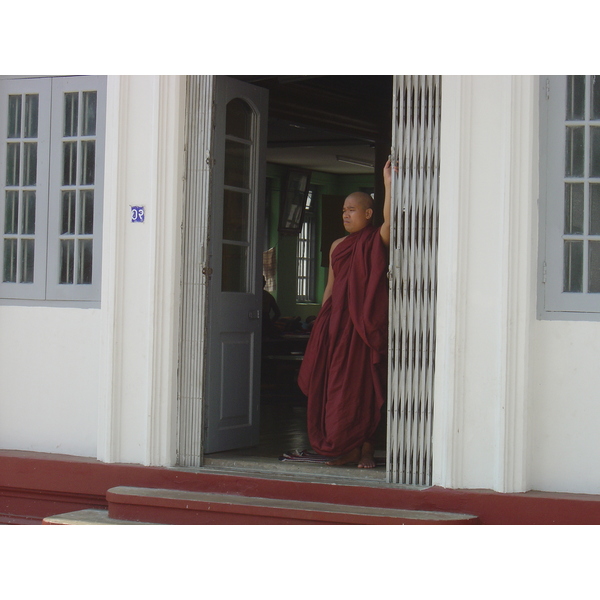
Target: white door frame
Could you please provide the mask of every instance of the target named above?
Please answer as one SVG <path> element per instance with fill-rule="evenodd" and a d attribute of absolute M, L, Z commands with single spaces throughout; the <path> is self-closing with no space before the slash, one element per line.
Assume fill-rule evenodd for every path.
<path fill-rule="evenodd" d="M 203 461 L 203 413 L 206 345 L 207 261 L 210 179 L 210 151 L 212 146 L 214 77 L 189 77 L 188 84 L 186 131 L 186 149 L 187 173 L 184 198 L 180 365 L 178 397 L 179 404 L 178 417 L 178 465 L 200 467 Z M 422 311 L 423 323 L 415 321 L 415 303 L 406 302 L 404 292 L 411 266 L 407 264 L 406 240 L 397 236 L 391 255 L 390 355 L 389 376 L 387 475 L 389 482 L 421 484 L 431 484 L 432 470 L 432 442 L 431 419 L 433 408 L 433 358 L 435 351 L 435 335 L 430 335 L 429 359 L 423 361 L 427 366 L 417 374 L 408 373 L 398 361 L 399 348 L 406 354 L 408 339 L 400 339 L 408 329 L 406 324 L 410 319 L 415 326 L 435 329 L 435 289 L 430 304 Z M 398 102 L 394 134 L 397 157 L 401 162 L 405 157 L 414 171 L 414 178 L 400 178 L 394 189 L 396 224 L 409 203 L 423 202 L 423 195 L 430 193 L 413 189 L 419 177 L 416 158 L 424 147 L 434 153 L 432 175 L 433 205 L 435 230 L 430 235 L 437 235 L 437 183 L 439 159 L 439 130 L 440 78 L 404 78 L 394 77 L 394 103 Z M 402 111 L 402 87 L 406 84 L 413 87 L 434 86 L 436 114 L 428 113 L 429 125 L 435 127 L 428 141 L 422 139 L 422 130 L 427 124 L 423 113 L 423 122 L 408 123 L 402 130 L 397 111 Z M 424 266 L 424 278 L 433 270 L 433 280 L 427 284 L 435 286 L 435 264 L 437 248 L 434 244 L 433 251 L 427 257 L 420 250 L 419 259 Z M 427 398 L 426 405 L 405 410 L 412 400 L 406 392 Z M 425 105 L 425 97 L 417 94 L 414 101 Z M 402 149 L 403 143 L 411 145 L 411 152 Z M 434 96 L 427 96 L 433 104 Z"/>

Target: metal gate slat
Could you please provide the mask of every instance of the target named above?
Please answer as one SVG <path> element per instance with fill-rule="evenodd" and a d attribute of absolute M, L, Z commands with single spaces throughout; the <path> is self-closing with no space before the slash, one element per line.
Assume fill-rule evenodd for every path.
<path fill-rule="evenodd" d="M 421 485 L 431 485 L 432 459 L 433 380 L 435 344 L 436 263 L 437 259 L 439 146 L 439 132 L 441 80 L 439 76 L 394 76 L 393 157 L 398 163 L 399 171 L 392 184 L 393 203 L 392 218 L 393 244 L 390 254 L 390 365 L 388 381 L 388 482 Z"/>
<path fill-rule="evenodd" d="M 201 291 L 205 285 L 201 267 L 205 261 L 205 251 L 208 232 L 208 205 L 199 199 L 208 197 L 209 171 L 206 160 L 210 149 L 211 137 L 213 76 L 189 76 L 187 83 L 186 106 L 186 172 L 184 184 L 184 202 L 183 211 L 180 327 L 178 394 L 178 414 L 177 465 L 199 467 L 202 460 L 202 422 L 204 330 L 206 294 Z"/>

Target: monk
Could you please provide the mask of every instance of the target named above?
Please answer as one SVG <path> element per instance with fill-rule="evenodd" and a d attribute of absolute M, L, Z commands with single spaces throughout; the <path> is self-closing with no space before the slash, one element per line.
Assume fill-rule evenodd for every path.
<path fill-rule="evenodd" d="M 307 429 L 312 448 L 321 455 L 334 457 L 327 465 L 342 465 L 356 462 L 359 468 L 371 468 L 375 467 L 373 437 L 378 426 L 385 395 L 387 346 L 388 252 L 390 237 L 391 165 L 389 160 L 383 170 L 385 193 L 383 214 L 384 222 L 379 228 L 373 227 L 373 200 L 367 193 L 355 192 L 346 197 L 343 207 L 343 223 L 348 235 L 333 242 L 330 252 L 329 274 L 321 309 L 314 324 L 299 375 L 298 382 L 301 390 L 308 397 L 307 412 Z"/>

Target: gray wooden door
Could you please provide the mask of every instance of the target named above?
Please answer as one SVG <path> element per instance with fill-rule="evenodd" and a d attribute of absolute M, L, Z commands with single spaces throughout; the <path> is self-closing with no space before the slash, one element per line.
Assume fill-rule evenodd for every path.
<path fill-rule="evenodd" d="M 212 162 L 212 191 L 209 235 L 206 396 L 206 432 L 204 452 L 209 453 L 256 445 L 259 437 L 260 366 L 262 277 L 262 228 L 264 224 L 265 158 L 267 127 L 268 94 L 266 90 L 227 77 L 217 77 L 215 88 L 215 111 Z"/>

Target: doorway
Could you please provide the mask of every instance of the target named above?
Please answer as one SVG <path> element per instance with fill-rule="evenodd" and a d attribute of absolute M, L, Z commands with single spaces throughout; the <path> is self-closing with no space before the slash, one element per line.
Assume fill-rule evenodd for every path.
<path fill-rule="evenodd" d="M 239 84 L 269 91 L 269 147 L 260 165 L 267 164 L 267 181 L 282 183 L 281 171 L 308 170 L 317 175 L 340 181 L 347 175 L 353 182 L 351 190 L 331 189 L 322 195 L 320 240 L 326 253 L 336 234 L 328 241 L 325 225 L 336 222 L 344 196 L 357 188 L 357 174 L 336 172 L 347 164 L 372 169 L 370 183 L 377 199 L 382 193 L 381 170 L 392 147 L 392 158 L 400 167 L 392 182 L 392 238 L 390 248 L 390 310 L 386 460 L 386 482 L 430 486 L 432 474 L 433 377 L 435 350 L 435 335 L 441 81 L 440 76 L 337 76 L 309 77 L 257 76 L 228 78 Z M 206 409 L 211 407 L 206 388 L 207 327 L 212 323 L 207 304 L 211 272 L 209 228 L 212 202 L 225 202 L 211 196 L 214 159 L 215 87 L 223 78 L 208 76 L 188 77 L 187 112 L 187 172 L 184 191 L 181 325 L 179 367 L 177 465 L 199 467 L 219 459 L 215 452 L 205 458 Z M 288 267 L 280 273 L 293 279 L 291 284 L 278 281 L 278 301 L 293 315 L 300 305 L 295 297 L 296 270 Z M 253 469 L 242 461 L 242 448 L 250 445 L 249 455 L 262 446 L 258 443 L 230 445 L 234 454 L 222 458 L 235 468 Z M 292 422 L 284 415 L 273 417 L 274 428 L 268 429 L 267 407 L 263 411 L 263 434 L 285 431 L 283 424 Z M 290 236 L 276 235 L 279 258 L 286 243 L 289 251 Z M 325 196 L 333 198 L 338 197 L 330 219 L 327 215 Z M 284 442 L 270 456 L 271 464 L 280 464 L 273 455 L 291 448 Z M 281 300 L 286 292 L 295 296 L 291 303 Z M 340 468 L 328 468 L 331 477 L 341 474 Z M 260 307 L 258 279 L 253 292 Z M 353 476 L 372 471 L 353 468 Z M 285 128 L 287 135 L 278 137 L 272 133 Z M 369 154 L 360 158 L 362 165 L 355 164 L 361 151 Z M 227 380 L 223 388 L 238 389 Z M 253 319 L 256 311 L 252 310 L 244 314 Z M 316 308 L 320 303 L 320 292 L 316 292 Z M 322 156 L 329 150 L 329 165 Z M 257 207 L 264 197 L 250 204 Z M 235 369 L 226 372 L 234 378 Z M 273 242 L 268 238 L 264 248 Z"/>
<path fill-rule="evenodd" d="M 324 474 L 328 476 L 366 476 L 368 471 L 351 466 L 342 469 L 277 460 L 288 450 L 310 448 L 306 433 L 306 402 L 295 383 L 311 320 L 318 313 L 327 276 L 329 246 L 332 241 L 344 235 L 341 219 L 341 206 L 346 195 L 358 189 L 372 193 L 379 199 L 383 194 L 383 183 L 380 175 L 391 147 L 392 76 L 246 76 L 232 78 L 269 91 L 268 131 L 266 156 L 267 174 L 264 244 L 265 261 L 273 260 L 273 277 L 267 273 L 267 290 L 276 298 L 281 314 L 274 325 L 277 329 L 274 335 L 265 335 L 261 346 L 260 439 L 258 444 L 204 455 L 204 465 L 209 467 L 277 470 L 286 473 Z M 280 220 L 282 203 L 289 178 L 298 171 L 308 173 L 311 203 L 304 218 L 314 217 L 313 237 L 310 241 L 314 248 L 310 287 L 303 296 L 298 289 L 299 234 L 283 231 Z M 376 451 L 379 458 L 385 460 L 385 421 L 382 420 Z M 385 469 L 379 468 L 368 473 L 370 479 L 385 479 Z"/>

